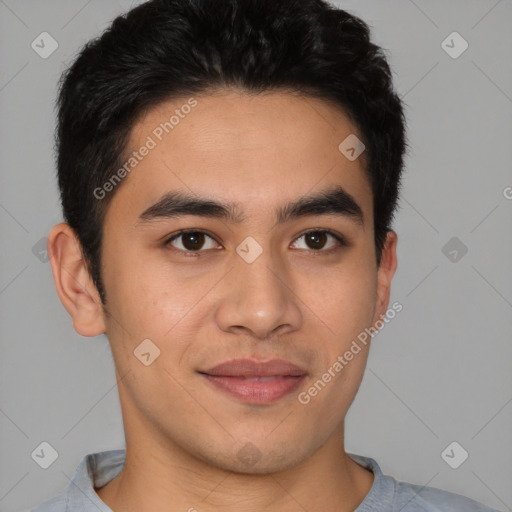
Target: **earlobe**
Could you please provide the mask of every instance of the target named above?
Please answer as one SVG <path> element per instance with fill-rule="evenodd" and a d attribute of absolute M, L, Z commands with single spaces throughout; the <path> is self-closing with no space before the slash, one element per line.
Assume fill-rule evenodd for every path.
<path fill-rule="evenodd" d="M 78 238 L 72 228 L 66 223 L 61 223 L 54 226 L 49 233 L 47 247 L 57 292 L 62 303 L 72 318 L 74 329 L 83 336 L 95 336 L 105 333 L 104 315 L 99 295 L 97 290 L 93 283 L 82 255 Z"/>
<path fill-rule="evenodd" d="M 397 260 L 396 249 L 398 237 L 395 231 L 391 230 L 387 233 L 386 241 L 382 251 L 381 259 L 378 271 L 377 296 L 376 313 L 375 311 L 374 323 L 382 317 L 380 316 L 385 314 L 389 304 L 391 286 L 391 282 L 397 267 Z"/>

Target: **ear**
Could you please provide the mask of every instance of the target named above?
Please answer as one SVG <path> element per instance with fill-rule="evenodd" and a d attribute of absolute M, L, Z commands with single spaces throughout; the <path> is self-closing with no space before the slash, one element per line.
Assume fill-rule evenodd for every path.
<path fill-rule="evenodd" d="M 396 232 L 390 229 L 387 233 L 386 240 L 382 252 L 380 264 L 378 269 L 377 284 L 377 299 L 375 312 L 372 326 L 376 321 L 381 319 L 381 316 L 385 316 L 389 303 L 391 286 L 391 282 L 397 267 L 397 262 L 396 249 L 398 238 Z"/>
<path fill-rule="evenodd" d="M 62 303 L 72 318 L 75 331 L 83 336 L 95 336 L 105 333 L 104 313 L 98 291 L 94 285 L 88 271 L 86 263 L 82 255 L 81 248 L 78 238 L 72 228 L 67 223 L 60 223 L 53 227 L 48 236 L 47 248 L 57 292 Z"/>

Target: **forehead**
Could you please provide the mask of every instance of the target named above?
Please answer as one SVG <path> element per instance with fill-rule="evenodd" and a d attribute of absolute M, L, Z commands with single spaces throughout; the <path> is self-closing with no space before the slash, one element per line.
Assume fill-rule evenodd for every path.
<path fill-rule="evenodd" d="M 139 153 L 137 164 L 128 175 L 114 197 L 113 203 L 129 202 L 133 212 L 145 209 L 167 191 L 180 191 L 240 204 L 248 210 L 280 204 L 333 185 L 340 185 L 356 199 L 368 218 L 372 210 L 371 191 L 364 167 L 364 153 L 354 161 L 349 160 L 338 147 L 348 136 L 362 138 L 357 128 L 343 111 L 330 103 L 310 97 L 303 97 L 283 92 L 275 92 L 256 95 L 232 91 L 218 91 L 209 95 L 200 95 L 163 102 L 146 112 L 133 127 L 125 154 L 126 160 L 135 152 Z M 142 151 L 143 147 L 151 147 L 150 151 Z"/>

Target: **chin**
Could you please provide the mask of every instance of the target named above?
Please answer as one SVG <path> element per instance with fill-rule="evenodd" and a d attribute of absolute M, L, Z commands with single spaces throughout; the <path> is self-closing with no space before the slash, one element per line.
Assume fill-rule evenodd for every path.
<path fill-rule="evenodd" d="M 248 441 L 233 451 L 233 443 L 223 452 L 197 454 L 198 457 L 206 463 L 216 468 L 240 474 L 263 475 L 285 471 L 297 465 L 309 455 L 303 451 L 298 451 L 295 444 L 287 450 L 281 443 L 277 446 L 267 442 L 258 444 Z M 304 447 L 303 443 L 298 442 L 297 445 Z M 237 447 L 240 443 L 236 443 Z"/>

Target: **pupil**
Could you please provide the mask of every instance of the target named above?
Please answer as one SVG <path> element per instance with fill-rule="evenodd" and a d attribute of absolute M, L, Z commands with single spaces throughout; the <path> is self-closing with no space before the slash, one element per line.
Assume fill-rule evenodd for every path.
<path fill-rule="evenodd" d="M 313 248 L 317 249 L 323 247 L 323 243 L 321 242 L 325 242 L 324 238 L 326 237 L 326 233 L 316 232 L 312 232 L 307 235 L 309 238 L 311 242 L 312 239 L 313 245 L 312 249 Z"/>
<path fill-rule="evenodd" d="M 201 241 L 202 243 L 204 236 L 204 234 L 196 232 L 194 233 L 186 233 L 184 236 L 183 234 L 184 238 L 183 245 L 189 250 L 198 250 L 202 245 Z M 187 243 L 190 242 L 192 243 Z"/>

